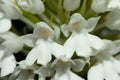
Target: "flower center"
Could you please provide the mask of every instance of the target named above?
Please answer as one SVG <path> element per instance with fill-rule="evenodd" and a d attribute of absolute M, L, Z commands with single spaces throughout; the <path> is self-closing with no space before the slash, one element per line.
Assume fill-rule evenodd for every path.
<path fill-rule="evenodd" d="M 72 33 L 74 31 L 75 32 L 79 32 L 81 29 L 80 24 L 81 26 L 80 22 L 77 22 L 72 24 L 70 30 L 71 28 Z"/>
<path fill-rule="evenodd" d="M 52 31 L 49 30 L 45 28 L 42 28 L 41 31 L 41 37 L 46 39 L 52 35 Z"/>

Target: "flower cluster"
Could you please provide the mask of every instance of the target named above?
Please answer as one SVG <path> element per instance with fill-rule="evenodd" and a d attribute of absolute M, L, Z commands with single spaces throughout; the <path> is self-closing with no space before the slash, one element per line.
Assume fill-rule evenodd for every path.
<path fill-rule="evenodd" d="M 120 80 L 120 22 L 120 0 L 0 0 L 0 80 Z"/>

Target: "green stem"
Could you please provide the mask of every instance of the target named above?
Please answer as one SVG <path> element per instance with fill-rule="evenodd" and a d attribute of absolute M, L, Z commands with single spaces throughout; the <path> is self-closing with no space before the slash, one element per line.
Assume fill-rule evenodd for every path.
<path fill-rule="evenodd" d="M 29 19 L 25 17 L 21 17 L 20 20 L 28 24 L 29 26 L 30 24 L 30 27 L 34 28 L 34 23 L 29 20 Z"/>
<path fill-rule="evenodd" d="M 62 23 L 63 22 L 64 24 L 65 21 L 63 13 L 62 2 L 62 0 L 60 0 L 58 1 L 57 14 L 58 16 Z"/>
<path fill-rule="evenodd" d="M 81 15 L 85 15 L 86 9 L 86 4 L 87 0 L 84 0 L 82 5 L 81 8 L 80 13 Z"/>

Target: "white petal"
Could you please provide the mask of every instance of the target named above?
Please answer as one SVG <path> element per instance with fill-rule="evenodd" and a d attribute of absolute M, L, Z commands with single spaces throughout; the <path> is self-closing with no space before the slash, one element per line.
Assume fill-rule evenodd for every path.
<path fill-rule="evenodd" d="M 81 0 L 64 0 L 63 4 L 63 8 L 68 11 L 73 11 L 79 7 L 80 5 Z"/>
<path fill-rule="evenodd" d="M 55 32 L 54 36 L 55 34 L 55 38 L 57 41 L 60 37 L 61 31 L 60 33 L 60 28 L 58 26 L 54 26 L 54 34 Z"/>
<path fill-rule="evenodd" d="M 118 73 L 114 68 L 113 66 L 114 66 L 112 61 L 107 61 L 107 60 L 103 62 L 104 76 L 106 80 L 120 80 L 120 77 Z"/>
<path fill-rule="evenodd" d="M 33 65 L 33 64 L 37 59 L 39 56 L 40 52 L 40 48 L 41 47 L 37 46 L 31 50 L 28 54 L 26 58 L 25 63 L 29 66 Z"/>
<path fill-rule="evenodd" d="M 12 25 L 11 26 L 11 21 L 8 19 L 0 19 L 0 33 L 8 31 L 11 27 Z"/>
<path fill-rule="evenodd" d="M 69 34 L 69 30 L 68 25 L 64 24 L 61 26 L 61 30 L 65 36 L 66 37 L 68 37 L 70 33 Z"/>
<path fill-rule="evenodd" d="M 45 66 L 51 61 L 51 53 L 48 46 L 46 42 L 42 41 L 41 41 L 39 46 L 38 44 L 39 48 L 39 54 L 37 62 L 39 64 L 41 64 Z"/>
<path fill-rule="evenodd" d="M 76 54 L 79 56 L 85 57 L 89 57 L 90 56 L 92 52 L 90 46 L 90 45 L 86 36 L 87 35 L 81 34 L 80 34 L 76 36 L 77 38 L 75 46 L 76 44 Z"/>
<path fill-rule="evenodd" d="M 9 19 L 17 19 L 21 17 L 21 12 L 19 9 L 14 3 L 11 2 L 11 3 L 9 3 L 10 1 L 12 1 L 12 0 L 9 0 L 9 2 L 7 2 L 8 0 L 7 1 L 6 0 L 3 1 L 4 2 L 4 4 L 0 4 L 0 6 L 4 13 L 5 14 L 5 17 L 9 18 Z M 5 2 L 6 1 L 6 2 Z"/>
<path fill-rule="evenodd" d="M 36 37 L 43 38 L 47 38 L 51 36 L 53 36 L 54 31 L 53 31 L 51 27 L 50 29 L 50 26 L 44 22 L 38 22 L 36 25 L 36 26 L 33 33 Z"/>
<path fill-rule="evenodd" d="M 70 18 L 70 20 L 68 26 L 69 26 L 71 31 L 74 32 L 74 31 L 78 31 L 86 29 L 86 28 L 88 25 L 87 21 L 85 19 L 82 15 L 78 13 L 74 13 Z"/>
<path fill-rule="evenodd" d="M 102 1 L 97 0 L 93 0 L 92 7 L 91 8 L 95 11 L 99 13 L 101 13 L 102 11 L 102 13 L 106 11 L 108 3 L 108 1 L 106 0 L 100 0 Z"/>
<path fill-rule="evenodd" d="M 42 14 L 45 10 L 45 8 L 43 2 L 40 0 L 23 0 L 25 1 L 21 0 L 17 0 L 18 2 L 18 4 L 20 7 L 28 12 L 35 14 Z"/>
<path fill-rule="evenodd" d="M 1 32 L 0 37 L 6 40 L 11 39 L 19 37 L 18 36 L 12 32 L 8 31 L 3 33 L 2 34 Z"/>
<path fill-rule="evenodd" d="M 98 80 L 104 80 L 103 67 L 101 63 L 98 63 L 94 65 L 89 69 L 88 74 L 88 80 L 95 80 L 93 79 Z M 97 73 L 97 77 L 96 75 Z"/>
<path fill-rule="evenodd" d="M 94 18 L 96 17 L 92 18 L 91 18 L 87 20 L 89 26 L 87 28 L 88 32 L 94 31 L 93 30 L 96 26 L 98 22 L 98 20 L 101 18 L 99 17 Z"/>
<path fill-rule="evenodd" d="M 4 54 L 4 50 L 1 50 L 0 48 L 0 60 L 3 58 Z"/>
<path fill-rule="evenodd" d="M 60 58 L 61 57 L 66 56 L 64 47 L 61 45 L 54 42 L 50 44 L 49 47 L 52 52 L 52 53 L 56 58 Z"/>
<path fill-rule="evenodd" d="M 16 63 L 15 59 L 13 55 L 9 56 L 3 59 L 1 63 L 0 62 L 1 73 L 1 77 L 5 76 L 13 72 L 15 67 L 16 67 Z"/>
<path fill-rule="evenodd" d="M 50 73 L 48 69 L 46 69 L 48 68 L 43 66 L 41 67 L 40 68 L 40 69 L 35 71 L 35 73 L 39 74 L 41 77 L 46 77 L 50 75 Z"/>
<path fill-rule="evenodd" d="M 66 56 L 67 58 L 71 58 L 73 55 L 75 51 L 75 47 L 76 37 L 72 35 L 66 40 L 66 43 L 65 41 L 64 45 L 66 52 Z"/>
<path fill-rule="evenodd" d="M 22 51 L 23 45 L 23 41 L 22 43 L 21 39 L 17 38 L 12 38 L 14 39 L 10 39 L 3 42 L 2 45 L 3 45 L 12 52 L 16 53 L 20 51 L 21 49 Z M 12 45 L 12 46 L 11 47 L 11 45 Z"/>
<path fill-rule="evenodd" d="M 86 62 L 80 59 L 75 59 L 74 62 L 75 63 L 72 67 L 73 71 L 78 72 L 82 71 L 86 64 Z"/>
<path fill-rule="evenodd" d="M 67 80 L 71 79 L 69 80 L 85 80 L 79 76 L 78 76 L 74 73 L 69 70 L 67 72 L 69 79 Z"/>
<path fill-rule="evenodd" d="M 45 8 L 43 2 L 40 0 L 29 0 L 30 6 L 31 8 L 32 6 L 34 10 L 32 10 L 36 12 L 34 13 L 41 14 L 45 11 Z"/>
<path fill-rule="evenodd" d="M 113 55 L 114 55 L 120 52 L 120 40 L 115 40 L 117 41 L 113 41 L 113 42 L 115 46 L 111 48 L 112 49 L 108 52 Z"/>
<path fill-rule="evenodd" d="M 120 0 L 110 0 L 108 6 L 107 5 L 107 10 L 109 11 L 113 10 L 111 11 L 118 9 L 120 9 Z"/>
<path fill-rule="evenodd" d="M 120 66 L 119 68 L 120 64 L 120 61 L 116 60 L 114 60 L 114 64 L 112 65 L 114 65 L 114 69 L 119 73 L 120 73 Z"/>
<path fill-rule="evenodd" d="M 21 37 L 21 38 L 26 45 L 32 47 L 36 46 L 35 45 L 35 43 L 37 39 L 33 34 L 27 34 L 29 35 L 25 35 Z"/>
<path fill-rule="evenodd" d="M 118 10 L 116 10 L 111 12 L 106 16 L 105 25 L 105 26 L 112 30 L 120 30 L 120 25 L 119 27 L 120 23 L 120 15 L 119 17 L 120 11 Z"/>
<path fill-rule="evenodd" d="M 88 34 L 87 37 L 88 35 L 88 40 L 91 46 L 92 47 L 97 50 L 101 50 L 104 46 L 104 42 L 98 37 L 93 35 Z"/>

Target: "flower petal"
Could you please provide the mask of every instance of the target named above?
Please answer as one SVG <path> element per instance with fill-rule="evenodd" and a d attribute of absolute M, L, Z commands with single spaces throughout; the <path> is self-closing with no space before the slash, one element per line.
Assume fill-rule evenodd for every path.
<path fill-rule="evenodd" d="M 93 79 L 98 80 L 104 80 L 103 68 L 101 63 L 97 63 L 91 67 L 88 72 L 88 80 L 95 80 Z M 96 75 L 97 73 L 97 77 Z"/>
<path fill-rule="evenodd" d="M 22 50 L 23 46 L 23 42 L 18 38 L 12 38 L 14 39 L 10 39 L 3 42 L 2 45 L 3 45 L 12 52 L 15 53 L 20 52 L 18 51 Z M 18 45 L 18 43 L 19 43 L 19 44 Z M 12 46 L 11 47 L 11 45 L 12 45 Z"/>
<path fill-rule="evenodd" d="M 12 25 L 11 26 L 11 21 L 8 19 L 0 19 L 0 33 L 8 31 L 11 27 Z"/>
<path fill-rule="evenodd" d="M 107 61 L 107 60 L 103 62 L 104 76 L 106 80 L 119 80 L 120 78 L 119 74 L 118 73 L 114 68 L 113 66 L 114 66 L 112 61 Z"/>
<path fill-rule="evenodd" d="M 120 15 L 119 17 L 120 11 L 118 10 L 116 10 L 111 12 L 106 16 L 105 25 L 105 26 L 112 30 L 120 30 L 120 25 L 119 27 L 120 23 Z"/>
<path fill-rule="evenodd" d="M 21 38 L 26 45 L 32 47 L 36 46 L 35 45 L 35 43 L 37 39 L 33 34 L 30 34 L 26 35 L 21 37 Z"/>
<path fill-rule="evenodd" d="M 85 57 L 89 57 L 90 56 L 92 52 L 90 46 L 90 45 L 85 35 L 84 34 L 80 34 L 75 37 L 77 37 L 76 42 L 76 54 L 79 56 Z"/>
<path fill-rule="evenodd" d="M 3 33 L 2 34 L 1 32 L 0 37 L 6 40 L 11 39 L 19 37 L 18 36 L 12 32 L 8 31 Z"/>
<path fill-rule="evenodd" d="M 108 11 L 112 11 L 118 9 L 120 9 L 120 0 L 110 0 L 108 5 L 107 8 Z"/>
<path fill-rule="evenodd" d="M 93 35 L 87 34 L 89 43 L 90 43 L 91 47 L 92 47 L 97 50 L 101 50 L 103 48 L 104 44 L 104 42 L 98 37 Z"/>
<path fill-rule="evenodd" d="M 72 69 L 73 71 L 78 72 L 82 71 L 86 64 L 86 62 L 80 59 L 75 59 L 74 62 L 76 64 L 73 64 Z"/>
<path fill-rule="evenodd" d="M 69 78 L 68 80 L 70 79 L 71 80 L 85 80 L 79 76 L 78 76 L 74 73 L 69 70 L 68 69 L 67 74 Z"/>
<path fill-rule="evenodd" d="M 64 44 L 64 45 L 66 52 L 66 56 L 67 58 L 71 58 L 72 57 L 74 52 L 75 52 L 75 43 L 76 39 L 75 36 L 71 35 L 66 41 Z"/>
<path fill-rule="evenodd" d="M 25 61 L 26 65 L 30 66 L 33 65 L 33 64 L 37 59 L 39 56 L 40 52 L 40 48 L 41 47 L 37 46 L 33 48 L 28 54 Z"/>
<path fill-rule="evenodd" d="M 4 54 L 5 51 L 3 51 L 5 50 L 0 48 L 0 60 L 3 58 Z"/>
<path fill-rule="evenodd" d="M 68 11 L 73 11 L 79 7 L 80 5 L 81 0 L 64 0 L 63 4 L 63 8 Z"/>
<path fill-rule="evenodd" d="M 13 55 L 11 55 L 9 56 L 4 58 L 0 63 L 1 73 L 1 77 L 5 76 L 13 72 L 15 67 L 16 67 L 16 63 L 15 59 Z"/>
<path fill-rule="evenodd" d="M 38 22 L 36 25 L 36 26 L 33 33 L 36 37 L 40 38 L 44 38 L 53 37 L 54 32 L 50 26 L 44 22 Z"/>
<path fill-rule="evenodd" d="M 87 28 L 88 32 L 94 31 L 93 30 L 96 26 L 98 22 L 98 20 L 101 18 L 99 17 L 94 18 L 96 17 L 92 18 L 91 18 L 87 20 L 89 26 Z"/>
<path fill-rule="evenodd" d="M 113 55 L 114 55 L 120 52 L 120 40 L 116 40 L 112 42 L 115 44 L 115 47 L 112 47 L 110 51 L 108 52 Z"/>
<path fill-rule="evenodd" d="M 65 36 L 66 37 L 70 36 L 69 35 L 68 25 L 64 24 L 61 26 L 61 30 Z"/>
<path fill-rule="evenodd" d="M 61 45 L 57 43 L 54 42 L 50 44 L 49 47 L 52 52 L 52 53 L 56 58 L 60 58 L 61 57 L 66 56 L 64 47 Z"/>
<path fill-rule="evenodd" d="M 95 12 L 102 13 L 106 11 L 108 5 L 108 1 L 106 0 L 100 0 L 102 1 L 97 0 L 93 0 L 92 7 L 91 7 Z"/>
<path fill-rule="evenodd" d="M 37 61 L 38 64 L 43 64 L 41 65 L 45 66 L 49 63 L 47 62 L 50 62 L 51 58 L 51 51 L 50 51 L 48 46 L 47 43 L 41 40 L 40 43 L 40 45 L 38 45 L 39 49 L 39 53 Z"/>

